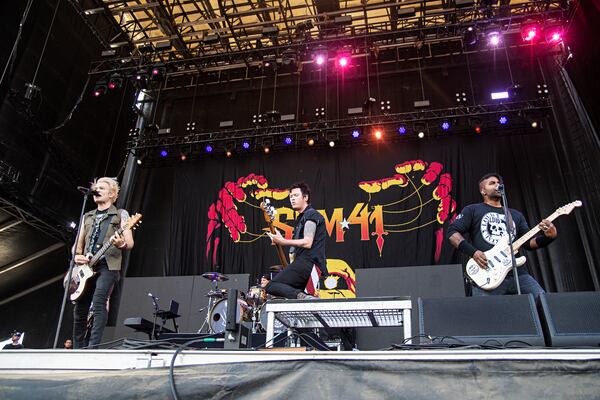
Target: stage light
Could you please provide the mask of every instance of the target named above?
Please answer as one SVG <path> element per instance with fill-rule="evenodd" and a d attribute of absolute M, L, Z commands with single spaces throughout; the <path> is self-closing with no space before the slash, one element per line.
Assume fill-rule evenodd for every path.
<path fill-rule="evenodd" d="M 537 121 L 535 120 L 534 119 L 531 123 L 531 127 L 535 129 L 538 128 L 539 125 Z"/>
<path fill-rule="evenodd" d="M 380 109 L 385 113 L 390 111 L 391 109 L 391 103 L 389 100 L 385 100 L 380 102 Z"/>
<path fill-rule="evenodd" d="M 492 92 L 491 94 L 491 98 L 492 100 L 507 99 L 509 98 L 509 94 L 508 91 L 503 91 L 501 92 Z"/>
<path fill-rule="evenodd" d="M 116 73 L 115 73 L 111 75 L 107 86 L 109 90 L 112 90 L 121 88 L 123 83 L 123 79 L 120 74 Z"/>
<path fill-rule="evenodd" d="M 250 143 L 247 141 L 243 141 L 242 144 L 242 148 L 246 150 L 248 150 L 250 147 Z"/>
<path fill-rule="evenodd" d="M 315 144 L 315 140 L 311 137 L 309 139 L 308 137 L 307 143 L 309 146 L 313 146 Z"/>
<path fill-rule="evenodd" d="M 537 24 L 533 23 L 527 23 L 529 24 L 525 24 L 521 30 L 521 36 L 524 42 L 533 42 L 536 37 L 537 37 L 538 33 L 538 28 Z"/>
<path fill-rule="evenodd" d="M 424 131 L 419 131 L 417 135 L 418 137 L 418 138 L 422 139 L 426 136 L 425 135 Z"/>
<path fill-rule="evenodd" d="M 337 66 L 341 68 L 345 68 L 349 66 L 350 62 L 350 58 L 351 58 L 349 54 L 343 53 L 345 54 L 338 54 L 337 59 Z"/>
<path fill-rule="evenodd" d="M 182 153 L 181 155 L 180 153 L 180 160 L 182 161 L 186 161 L 187 159 L 187 155 Z"/>
<path fill-rule="evenodd" d="M 142 159 L 138 158 L 136 161 L 138 165 L 142 165 L 143 163 Z"/>
<path fill-rule="evenodd" d="M 163 149 L 162 151 L 161 149 L 160 156 L 164 158 L 168 156 L 168 154 L 167 150 Z"/>
<path fill-rule="evenodd" d="M 358 139 L 360 135 L 360 131 L 356 129 L 352 131 L 352 137 L 356 139 L 357 137 Z"/>
<path fill-rule="evenodd" d="M 330 142 L 328 143 L 330 147 L 334 147 L 335 145 L 335 141 L 331 140 L 332 141 L 328 141 Z"/>
<path fill-rule="evenodd" d="M 268 154 L 270 151 L 270 147 L 268 146 L 264 146 L 264 153 Z"/>
<path fill-rule="evenodd" d="M 105 94 L 107 90 L 107 86 L 105 81 L 98 81 L 95 86 L 94 89 L 93 93 L 94 97 L 99 97 Z"/>
<path fill-rule="evenodd" d="M 478 43 L 478 35 L 476 30 L 474 26 L 469 26 L 463 33 L 463 42 L 467 45 L 472 46 Z"/>
<path fill-rule="evenodd" d="M 479 133 L 477 134 L 481 133 L 481 127 L 479 126 L 475 126 L 474 129 L 475 133 Z"/>
<path fill-rule="evenodd" d="M 146 69 L 142 68 L 143 69 L 138 70 L 135 75 L 135 80 L 139 82 L 143 82 L 147 80 L 148 78 L 148 73 Z"/>
<path fill-rule="evenodd" d="M 69 226 L 70 229 L 75 229 L 77 225 L 74 221 L 71 221 L 68 226 Z"/>
<path fill-rule="evenodd" d="M 213 146 L 209 144 L 205 146 L 205 150 L 207 153 L 211 153 L 213 150 Z"/>
<path fill-rule="evenodd" d="M 448 131 L 450 129 L 451 125 L 449 121 L 443 121 L 440 125 L 441 129 L 444 131 Z"/>
<path fill-rule="evenodd" d="M 400 125 L 402 126 L 399 126 L 397 130 L 400 135 L 405 135 L 407 132 L 407 130 L 405 126 L 404 125 Z"/>
<path fill-rule="evenodd" d="M 503 115 L 499 117 L 498 122 L 502 125 L 506 125 L 508 122 L 508 118 L 505 116 Z"/>
<path fill-rule="evenodd" d="M 292 143 L 292 138 L 290 136 L 286 136 L 284 139 L 284 143 L 287 145 L 293 144 Z"/>
<path fill-rule="evenodd" d="M 549 94 L 549 90 L 547 84 L 543 83 L 545 84 L 538 84 L 537 87 L 537 94 L 538 98 L 547 98 Z"/>
<path fill-rule="evenodd" d="M 497 47 L 502 41 L 502 36 L 500 28 L 498 26 L 492 25 L 486 30 L 486 34 L 488 45 L 492 47 Z"/>
<path fill-rule="evenodd" d="M 562 27 L 558 26 L 553 26 L 555 27 L 546 28 L 545 31 L 545 39 L 547 43 L 552 44 L 556 44 L 562 42 L 563 36 L 563 32 Z"/>
<path fill-rule="evenodd" d="M 232 156 L 232 152 L 231 150 L 227 150 L 225 154 L 226 154 L 226 157 L 230 158 Z"/>
<path fill-rule="evenodd" d="M 325 64 L 328 58 L 327 51 L 327 49 L 323 46 L 318 46 L 316 50 L 314 51 L 312 56 L 313 62 L 319 66 L 321 66 Z"/>
<path fill-rule="evenodd" d="M 164 64 L 160 63 L 154 65 L 151 71 L 151 79 L 154 81 L 159 81 L 163 79 L 165 77 L 166 73 L 166 68 Z"/>
<path fill-rule="evenodd" d="M 383 136 L 384 133 L 382 128 L 374 128 L 373 133 L 373 137 L 374 135 L 375 139 L 380 140 L 384 137 Z"/>

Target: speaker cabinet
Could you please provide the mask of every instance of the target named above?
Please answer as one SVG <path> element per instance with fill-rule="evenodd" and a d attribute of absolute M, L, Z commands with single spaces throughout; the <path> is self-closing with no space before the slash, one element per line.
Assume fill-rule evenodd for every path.
<path fill-rule="evenodd" d="M 568 293 L 547 293 L 540 295 L 539 302 L 540 315 L 544 323 L 544 331 L 548 345 L 554 347 L 577 346 L 600 346 L 600 292 L 572 292 Z"/>
<path fill-rule="evenodd" d="M 532 295 L 513 296 L 480 296 L 461 298 L 418 298 L 419 326 L 419 334 L 435 337 L 444 343 L 452 344 L 499 345 L 509 345 L 528 344 L 534 346 L 545 346 L 544 337 L 534 300 Z"/>

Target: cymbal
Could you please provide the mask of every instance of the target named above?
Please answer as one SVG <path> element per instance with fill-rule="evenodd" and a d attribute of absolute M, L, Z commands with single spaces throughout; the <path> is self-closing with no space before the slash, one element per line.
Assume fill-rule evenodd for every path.
<path fill-rule="evenodd" d="M 211 290 L 204 296 L 207 297 L 222 298 L 226 298 L 227 296 L 227 289 L 222 289 L 218 290 Z"/>
<path fill-rule="evenodd" d="M 278 272 L 282 270 L 283 269 L 282 265 L 272 265 L 274 266 L 270 266 L 269 269 L 270 272 Z"/>
<path fill-rule="evenodd" d="M 202 274 L 202 277 L 211 281 L 226 281 L 230 278 L 229 277 L 225 275 L 218 272 L 208 272 Z"/>

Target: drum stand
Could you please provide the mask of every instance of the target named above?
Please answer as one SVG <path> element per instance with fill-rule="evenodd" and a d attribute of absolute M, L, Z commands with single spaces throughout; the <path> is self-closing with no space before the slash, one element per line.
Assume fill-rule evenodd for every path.
<path fill-rule="evenodd" d="M 211 311 L 216 303 L 217 303 L 217 299 L 222 299 L 227 297 L 226 291 L 220 291 L 218 288 L 218 281 L 225 281 L 229 279 L 227 276 L 222 274 L 218 272 L 209 272 L 201 275 L 205 278 L 211 281 L 213 287 L 205 296 L 209 298 L 207 307 L 199 310 L 201 313 L 205 308 L 207 313 L 204 321 L 197 333 L 202 333 L 206 326 L 207 328 L 207 333 L 213 333 L 210 322 Z"/>

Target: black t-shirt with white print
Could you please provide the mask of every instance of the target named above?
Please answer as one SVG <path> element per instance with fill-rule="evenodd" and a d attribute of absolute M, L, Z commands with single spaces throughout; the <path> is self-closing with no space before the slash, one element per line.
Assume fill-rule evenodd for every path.
<path fill-rule="evenodd" d="M 493 248 L 507 231 L 506 226 L 506 220 L 503 207 L 495 207 L 485 203 L 479 203 L 466 206 L 449 227 L 447 234 L 448 237 L 457 232 L 464 236 L 475 248 L 484 252 Z M 530 229 L 522 213 L 516 210 L 509 208 L 516 231 L 516 235 L 513 239 L 514 241 L 529 231 Z M 520 268 L 518 273 L 527 273 L 525 268 Z M 529 244 L 525 243 L 523 247 L 529 250 Z"/>

